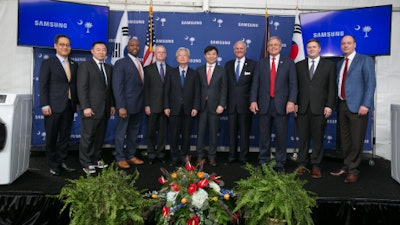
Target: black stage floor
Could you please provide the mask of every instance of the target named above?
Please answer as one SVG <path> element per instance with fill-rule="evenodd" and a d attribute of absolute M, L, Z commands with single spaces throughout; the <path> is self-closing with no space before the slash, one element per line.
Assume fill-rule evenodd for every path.
<path fill-rule="evenodd" d="M 323 161 L 322 179 L 311 178 L 310 174 L 306 174 L 301 177 L 309 182 L 304 186 L 317 194 L 319 207 L 313 212 L 316 224 L 399 224 L 400 218 L 400 184 L 391 178 L 391 165 L 389 161 L 379 157 L 374 157 L 375 166 L 369 166 L 370 154 L 365 154 L 361 167 L 361 172 L 359 182 L 352 184 L 343 183 L 343 177 L 333 177 L 328 173 L 341 167 L 342 160 L 332 154 L 326 154 Z M 84 174 L 79 164 L 77 151 L 70 151 L 67 163 L 71 166 L 77 168 L 76 172 L 69 173 L 63 172 L 60 177 L 50 176 L 43 151 L 31 153 L 29 170 L 10 185 L 0 185 L 0 198 L 3 198 L 0 207 L 0 225 L 17 224 L 7 217 L 4 197 L 19 196 L 45 196 L 58 194 L 61 188 L 67 183 L 67 179 L 75 179 Z M 245 177 L 249 174 L 238 164 L 225 165 L 227 158 L 227 153 L 220 151 L 217 155 L 218 167 L 211 167 L 206 164 L 203 170 L 210 173 L 214 172 L 221 176 L 225 183 L 225 188 L 230 189 L 235 186 L 235 181 Z M 136 167 L 140 174 L 137 184 L 139 189 L 158 190 L 161 186 L 156 179 L 161 175 L 160 166 L 172 172 L 174 168 L 167 163 L 157 162 L 151 165 L 146 163 L 127 170 L 131 174 Z M 105 149 L 103 153 L 105 162 L 110 163 L 114 160 L 113 149 Z M 288 158 L 286 170 L 293 171 L 297 165 Z M 257 153 L 250 153 L 250 162 L 256 164 Z M 36 223 L 23 223 L 27 225 Z"/>

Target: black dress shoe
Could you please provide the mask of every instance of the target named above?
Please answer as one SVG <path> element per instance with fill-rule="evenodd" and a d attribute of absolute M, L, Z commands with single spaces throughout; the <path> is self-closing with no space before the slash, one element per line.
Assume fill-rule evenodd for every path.
<path fill-rule="evenodd" d="M 64 163 L 62 163 L 61 166 L 61 168 L 67 172 L 72 172 L 76 171 L 76 169 L 69 167 Z"/>
<path fill-rule="evenodd" d="M 51 175 L 55 176 L 59 176 L 60 174 L 60 172 L 58 170 L 54 169 L 50 169 L 49 171 Z"/>

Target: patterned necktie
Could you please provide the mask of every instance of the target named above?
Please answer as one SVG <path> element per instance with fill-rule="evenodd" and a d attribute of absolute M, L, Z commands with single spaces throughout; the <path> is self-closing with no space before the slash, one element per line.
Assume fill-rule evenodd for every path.
<path fill-rule="evenodd" d="M 316 61 L 312 60 L 311 62 L 312 62 L 309 72 L 310 80 L 312 79 L 314 74 L 314 69 L 315 71 L 314 66 L 315 65 L 314 62 Z"/>
<path fill-rule="evenodd" d="M 184 87 L 185 74 L 185 70 L 183 70 L 182 69 L 180 78 L 181 80 L 181 86 Z"/>
<path fill-rule="evenodd" d="M 141 66 L 138 58 L 136 58 L 136 66 L 140 76 L 142 83 L 144 82 L 144 79 Z"/>
<path fill-rule="evenodd" d="M 106 86 L 108 86 L 108 83 L 106 74 L 103 67 L 104 65 L 102 64 L 105 64 L 101 62 L 99 63 L 100 67 L 100 70 L 104 78 Z"/>
<path fill-rule="evenodd" d="M 238 59 L 236 68 L 235 73 L 236 77 L 236 81 L 238 81 L 240 76 L 240 59 L 239 61 Z"/>
<path fill-rule="evenodd" d="M 208 66 L 207 77 L 207 84 L 210 85 L 211 78 L 212 74 L 212 66 L 210 65 Z"/>
<path fill-rule="evenodd" d="M 342 78 L 341 89 L 341 98 L 344 100 L 346 96 L 345 95 L 345 82 L 348 70 L 348 62 L 349 60 L 346 56 L 345 61 L 345 65 Z"/>
<path fill-rule="evenodd" d="M 68 61 L 66 58 L 63 62 L 66 75 L 68 82 L 70 82 L 71 78 L 70 66 Z M 69 87 L 68 92 L 68 99 L 72 99 L 71 91 Z"/>
<path fill-rule="evenodd" d="M 160 77 L 162 81 L 164 81 L 164 77 L 165 73 L 164 72 L 163 63 L 161 63 L 160 66 L 160 72 L 159 70 L 160 74 Z"/>
<path fill-rule="evenodd" d="M 276 73 L 275 56 L 274 58 L 273 56 L 272 61 L 270 72 L 270 97 L 274 98 L 275 97 L 274 94 L 275 90 L 274 92 L 275 85 Z"/>

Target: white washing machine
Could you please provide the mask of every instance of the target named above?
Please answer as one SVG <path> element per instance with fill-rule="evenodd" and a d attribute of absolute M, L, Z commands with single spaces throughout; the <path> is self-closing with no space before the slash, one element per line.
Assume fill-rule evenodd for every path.
<path fill-rule="evenodd" d="M 0 185 L 11 183 L 28 170 L 31 144 L 32 114 L 32 94 L 10 94 L 0 93 Z"/>

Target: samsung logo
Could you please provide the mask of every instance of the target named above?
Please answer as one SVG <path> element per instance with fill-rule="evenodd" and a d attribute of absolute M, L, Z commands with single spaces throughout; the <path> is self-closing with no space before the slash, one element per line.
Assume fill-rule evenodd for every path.
<path fill-rule="evenodd" d="M 170 44 L 174 44 L 174 39 L 156 39 L 156 43 Z"/>
<path fill-rule="evenodd" d="M 313 33 L 313 38 L 323 38 L 336 37 L 340 37 L 344 36 L 344 31 L 332 31 L 330 32 L 321 32 Z"/>
<path fill-rule="evenodd" d="M 202 63 L 202 60 L 200 59 L 189 59 L 189 62 L 192 63 Z"/>
<path fill-rule="evenodd" d="M 240 27 L 245 27 L 258 28 L 259 26 L 259 24 L 255 23 L 249 23 L 239 22 L 238 25 Z"/>
<path fill-rule="evenodd" d="M 145 20 L 129 20 L 129 24 L 145 24 Z"/>
<path fill-rule="evenodd" d="M 67 29 L 68 28 L 67 23 L 52 21 L 48 21 L 36 20 L 35 21 L 34 20 L 35 26 L 44 27 L 49 27 L 60 28 Z"/>
<path fill-rule="evenodd" d="M 210 44 L 217 45 L 231 45 L 231 42 L 230 41 L 222 40 L 210 40 Z"/>
<path fill-rule="evenodd" d="M 202 25 L 202 21 L 181 21 L 181 25 Z"/>

